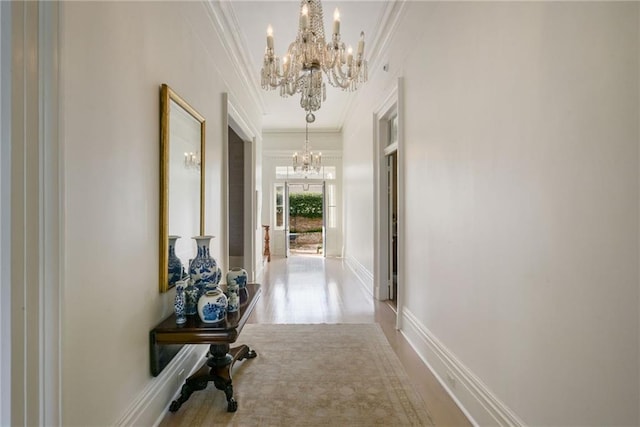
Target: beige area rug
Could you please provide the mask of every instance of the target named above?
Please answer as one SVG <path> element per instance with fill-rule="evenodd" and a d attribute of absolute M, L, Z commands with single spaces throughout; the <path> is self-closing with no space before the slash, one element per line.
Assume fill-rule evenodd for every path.
<path fill-rule="evenodd" d="M 237 343 L 245 343 L 258 353 L 258 357 L 236 363 L 232 372 L 235 398 L 238 402 L 238 412 L 228 414 L 225 396 L 210 383 L 205 390 L 195 392 L 176 413 L 167 413 L 160 426 L 369 426 L 376 425 L 399 426 L 425 426 L 434 425 L 424 403 L 409 383 L 407 376 L 379 326 L 375 324 L 267 325 L 248 324 L 242 332 Z"/>

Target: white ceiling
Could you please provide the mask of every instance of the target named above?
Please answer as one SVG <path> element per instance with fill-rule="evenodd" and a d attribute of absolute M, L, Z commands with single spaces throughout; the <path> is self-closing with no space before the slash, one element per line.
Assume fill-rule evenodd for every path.
<path fill-rule="evenodd" d="M 257 89 L 264 108 L 263 127 L 264 131 L 293 130 L 305 129 L 305 112 L 300 106 L 300 94 L 284 98 L 279 95 L 279 89 L 267 91 L 260 88 L 260 74 L 266 43 L 266 29 L 269 24 L 273 27 L 275 52 L 281 57 L 296 36 L 300 4 L 298 0 L 273 1 L 259 0 L 244 1 L 235 0 L 227 2 L 224 11 L 227 19 L 236 29 L 233 35 L 236 45 L 244 51 L 244 67 L 248 68 L 246 74 Z M 394 1 L 379 1 L 341 0 L 343 1 L 322 1 L 325 26 L 325 34 L 331 35 L 334 9 L 338 7 L 341 19 L 341 38 L 343 42 L 356 48 L 361 30 L 365 32 L 365 57 L 371 62 L 370 55 L 380 37 L 380 31 L 388 16 L 389 5 Z M 312 126 L 316 129 L 333 130 L 340 130 L 352 95 L 332 86 L 327 83 L 327 98 L 320 109 L 315 112 L 316 120 Z"/>

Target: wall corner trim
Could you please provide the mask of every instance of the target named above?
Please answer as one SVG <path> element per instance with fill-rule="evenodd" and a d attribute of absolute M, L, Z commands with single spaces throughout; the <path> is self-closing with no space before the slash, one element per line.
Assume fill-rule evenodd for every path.
<path fill-rule="evenodd" d="M 418 355 L 432 372 L 443 387 L 474 425 L 525 426 L 524 422 L 497 397 L 491 392 L 487 386 L 446 347 L 405 307 L 402 312 L 403 322 L 402 333 Z"/>
<path fill-rule="evenodd" d="M 183 380 L 192 374 L 201 364 L 209 347 L 205 345 L 186 345 L 176 356 L 172 362 L 164 369 L 158 377 L 152 378 L 148 384 L 132 402 L 130 406 L 113 425 L 120 426 L 128 426 L 141 425 L 158 426 L 167 413 L 170 403 L 176 398 L 181 389 L 181 384 L 177 383 L 178 374 L 183 368 L 185 373 Z"/>

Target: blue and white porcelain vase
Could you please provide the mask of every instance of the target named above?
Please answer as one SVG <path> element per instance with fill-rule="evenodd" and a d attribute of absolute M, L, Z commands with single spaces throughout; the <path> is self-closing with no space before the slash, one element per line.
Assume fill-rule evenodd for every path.
<path fill-rule="evenodd" d="M 215 280 L 218 270 L 216 260 L 210 256 L 209 249 L 210 240 L 214 237 L 212 236 L 196 236 L 192 238 L 196 240 L 197 248 L 197 255 L 191 262 L 189 268 L 189 274 L 194 286 L 199 289 L 201 294 L 204 294 L 204 289 L 208 287 L 210 288 L 215 287 Z"/>
<path fill-rule="evenodd" d="M 197 314 L 197 306 L 198 300 L 201 295 L 199 289 L 194 286 L 192 281 L 189 277 L 184 280 L 188 284 L 185 288 L 185 311 L 186 315 L 193 315 Z"/>
<path fill-rule="evenodd" d="M 222 275 L 222 271 L 220 267 L 218 265 L 216 272 L 215 278 L 214 279 L 214 283 L 216 287 L 220 282 Z"/>
<path fill-rule="evenodd" d="M 227 308 L 227 298 L 219 288 L 214 288 L 216 289 L 206 291 L 204 295 L 199 298 L 198 305 L 198 313 L 203 323 L 215 323 L 220 322 L 225 319 Z"/>
<path fill-rule="evenodd" d="M 222 276 L 222 272 L 219 266 L 216 269 L 214 276 L 211 282 L 206 285 L 207 286 L 203 288 L 203 292 L 202 293 L 206 292 L 208 290 L 212 290 L 219 286 L 220 280 Z"/>
<path fill-rule="evenodd" d="M 234 282 L 229 282 L 231 283 L 227 283 L 227 287 L 228 303 L 227 310 L 229 313 L 234 312 L 238 312 L 240 304 L 239 293 L 239 289 L 238 285 Z"/>
<path fill-rule="evenodd" d="M 182 278 L 184 274 L 183 266 L 181 260 L 176 256 L 175 251 L 175 246 L 176 242 L 181 236 L 174 235 L 170 235 L 168 238 L 168 282 L 169 286 L 171 286 Z"/>
<path fill-rule="evenodd" d="M 237 285 L 239 289 L 245 288 L 247 283 L 248 277 L 247 271 L 242 268 L 235 267 L 228 271 L 226 276 L 227 284 L 229 285 L 233 283 Z"/>
<path fill-rule="evenodd" d="M 184 281 L 176 281 L 176 294 L 174 302 L 174 307 L 176 318 L 176 324 L 180 325 L 186 322 L 185 304 Z"/>

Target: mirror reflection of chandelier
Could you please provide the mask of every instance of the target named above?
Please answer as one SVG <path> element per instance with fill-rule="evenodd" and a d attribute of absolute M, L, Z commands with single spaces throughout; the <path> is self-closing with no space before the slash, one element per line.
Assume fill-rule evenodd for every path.
<path fill-rule="evenodd" d="M 304 152 L 302 154 L 294 153 L 293 156 L 293 168 L 295 173 L 300 173 L 304 175 L 320 173 L 321 167 L 321 153 L 309 151 L 309 146 L 308 129 L 309 123 L 307 120 L 306 124 Z"/>
<path fill-rule="evenodd" d="M 332 86 L 351 91 L 356 90 L 359 83 L 367 81 L 367 62 L 364 58 L 364 32 L 361 33 L 355 57 L 351 47 L 345 48 L 345 44 L 340 39 L 340 20 L 338 8 L 335 10 L 332 37 L 329 43 L 325 42 L 322 5 L 320 0 L 301 0 L 299 26 L 296 38 L 290 45 L 282 60 L 282 68 L 278 56 L 274 54 L 274 39 L 271 25 L 267 30 L 267 44 L 261 76 L 262 89 L 271 90 L 279 87 L 281 96 L 286 97 L 299 92 L 301 96 L 300 106 L 307 112 L 307 121 L 311 122 L 315 119 L 312 113 L 320 108 L 322 101 L 326 100 L 326 92 L 322 72 L 326 75 L 329 82 Z"/>

